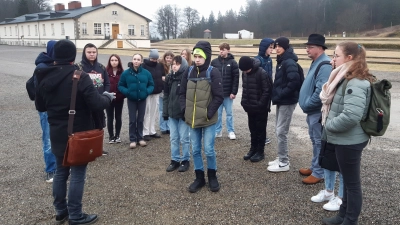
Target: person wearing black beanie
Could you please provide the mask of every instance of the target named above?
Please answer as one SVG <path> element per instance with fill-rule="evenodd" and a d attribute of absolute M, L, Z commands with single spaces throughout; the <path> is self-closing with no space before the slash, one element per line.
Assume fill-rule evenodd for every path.
<path fill-rule="evenodd" d="M 272 95 L 272 102 L 276 107 L 276 124 L 275 131 L 278 142 L 277 148 L 278 146 L 277 153 L 278 157 L 274 160 L 269 162 L 267 170 L 271 172 L 282 172 L 289 171 L 288 144 L 288 134 L 293 113 L 298 102 L 300 89 L 302 84 L 298 64 L 297 65 L 298 58 L 289 43 L 289 39 L 285 37 L 280 37 L 275 40 L 274 44 L 277 55 L 277 63 Z"/>
<path fill-rule="evenodd" d="M 248 116 L 248 123 L 251 139 L 251 146 L 249 152 L 242 158 L 245 160 L 249 160 L 252 162 L 257 162 L 261 161 L 265 158 L 264 153 L 266 134 L 266 128 L 269 111 L 270 112 L 272 88 L 272 79 L 264 69 L 254 64 L 254 60 L 247 56 L 242 56 L 239 61 L 239 67 L 242 71 L 242 95 L 241 104 Z"/>

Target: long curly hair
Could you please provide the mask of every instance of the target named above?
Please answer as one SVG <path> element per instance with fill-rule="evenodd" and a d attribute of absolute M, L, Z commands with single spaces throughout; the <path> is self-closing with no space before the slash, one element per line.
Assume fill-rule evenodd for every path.
<path fill-rule="evenodd" d="M 171 60 L 174 56 L 174 53 L 171 51 L 166 51 L 163 56 L 162 60 L 163 68 L 164 66 L 164 71 L 165 75 L 168 75 L 170 73 L 171 67 L 172 64 L 168 64 L 166 61 L 166 57 L 169 56 L 171 57 Z"/>
<path fill-rule="evenodd" d="M 352 57 L 353 63 L 350 67 L 345 77 L 349 80 L 355 78 L 357 78 L 363 80 L 367 80 L 371 82 L 371 83 L 375 81 L 376 79 L 369 71 L 366 61 L 366 52 L 365 48 L 361 45 L 354 42 L 349 41 L 345 41 L 338 44 L 337 46 L 343 51 L 344 55 L 348 56 L 351 55 Z"/>
<path fill-rule="evenodd" d="M 189 66 L 193 66 L 192 65 L 191 50 L 189 49 L 184 49 L 181 51 L 181 55 L 184 54 L 185 54 L 186 57 L 185 58 L 188 63 Z"/>

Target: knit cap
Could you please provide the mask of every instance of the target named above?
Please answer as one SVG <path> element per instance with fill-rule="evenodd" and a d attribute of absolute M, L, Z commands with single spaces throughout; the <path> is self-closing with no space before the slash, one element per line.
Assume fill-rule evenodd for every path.
<path fill-rule="evenodd" d="M 69 40 L 64 39 L 56 42 L 53 49 L 54 53 L 54 58 L 53 58 L 55 62 L 74 62 L 76 57 L 76 47 L 74 43 Z"/>
<path fill-rule="evenodd" d="M 275 49 L 276 45 L 278 45 L 284 49 L 285 50 L 287 50 L 288 49 L 290 45 L 289 44 L 289 39 L 285 37 L 280 37 L 276 39 L 274 43 L 274 47 Z"/>
<path fill-rule="evenodd" d="M 253 61 L 250 57 L 246 56 L 244 56 L 240 58 L 239 63 L 239 69 L 242 71 L 246 71 L 253 68 Z"/>
<path fill-rule="evenodd" d="M 149 58 L 152 59 L 159 59 L 159 53 L 157 49 L 151 49 L 149 54 Z"/>

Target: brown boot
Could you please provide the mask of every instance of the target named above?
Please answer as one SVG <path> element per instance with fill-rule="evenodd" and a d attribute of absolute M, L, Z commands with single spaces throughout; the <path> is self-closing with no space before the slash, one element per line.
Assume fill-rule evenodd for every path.
<path fill-rule="evenodd" d="M 312 170 L 308 168 L 301 168 L 299 171 L 300 174 L 304 176 L 310 176 L 312 174 Z"/>
<path fill-rule="evenodd" d="M 315 177 L 311 175 L 307 177 L 302 180 L 303 183 L 306 184 L 316 184 L 323 181 L 325 179 L 321 178 L 322 179 L 318 178 Z"/>

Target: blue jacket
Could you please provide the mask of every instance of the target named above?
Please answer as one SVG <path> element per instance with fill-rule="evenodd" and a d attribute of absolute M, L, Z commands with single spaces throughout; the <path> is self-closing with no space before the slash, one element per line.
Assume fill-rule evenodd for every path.
<path fill-rule="evenodd" d="M 297 63 L 298 59 L 297 55 L 293 52 L 293 48 L 289 47 L 282 55 L 277 57 L 277 63 L 274 84 L 273 83 L 272 102 L 275 105 L 288 105 L 297 104 L 299 97 L 299 90 L 301 85 L 300 76 L 298 72 L 298 68 Z"/>
<path fill-rule="evenodd" d="M 272 78 L 273 71 L 272 73 L 273 65 L 271 57 L 269 55 L 265 55 L 266 51 L 270 45 L 274 43 L 274 40 L 269 38 L 265 38 L 263 39 L 262 39 L 259 46 L 259 50 L 258 55 L 254 58 L 257 59 L 259 62 L 259 66 L 263 68 L 271 78 Z M 256 64 L 257 65 L 258 65 L 257 61 Z"/>
<path fill-rule="evenodd" d="M 145 100 L 148 95 L 152 94 L 154 88 L 154 84 L 152 76 L 150 72 L 140 66 L 137 71 L 132 68 L 125 70 L 121 75 L 120 80 L 118 84 L 118 88 L 122 94 L 126 96 L 129 100 L 134 101 L 138 101 Z"/>
<path fill-rule="evenodd" d="M 320 56 L 314 61 L 312 63 L 305 79 L 300 90 L 299 99 L 299 104 L 304 113 L 309 114 L 321 113 L 322 103 L 319 96 L 322 89 L 323 84 L 327 82 L 329 77 L 332 70 L 332 66 L 328 64 L 322 65 L 316 77 L 314 75 L 316 69 L 321 62 L 326 61 L 330 61 L 330 59 L 325 53 Z"/>

